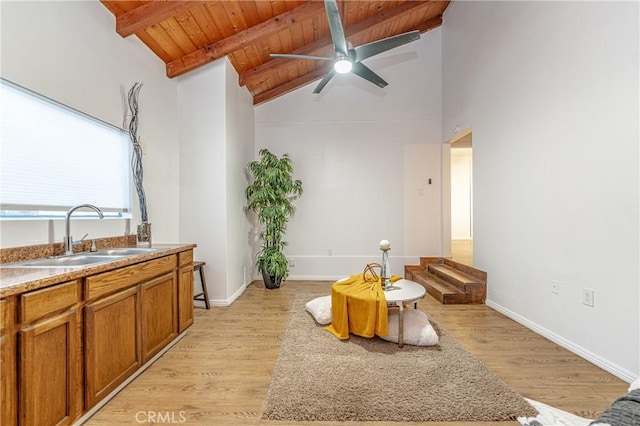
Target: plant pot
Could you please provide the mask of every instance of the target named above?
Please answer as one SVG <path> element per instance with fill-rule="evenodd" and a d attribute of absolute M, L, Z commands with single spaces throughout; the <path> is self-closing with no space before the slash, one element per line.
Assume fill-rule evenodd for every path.
<path fill-rule="evenodd" d="M 276 277 L 272 276 L 269 275 L 265 270 L 261 270 L 262 275 L 265 286 L 268 289 L 278 289 L 280 286 L 281 282 L 280 280 L 276 280 Z"/>

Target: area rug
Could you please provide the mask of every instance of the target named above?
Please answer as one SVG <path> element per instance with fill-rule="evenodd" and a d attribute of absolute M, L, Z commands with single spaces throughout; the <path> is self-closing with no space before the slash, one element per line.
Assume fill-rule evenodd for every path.
<path fill-rule="evenodd" d="M 298 295 L 293 303 L 291 315 L 274 369 L 267 395 L 262 407 L 262 418 L 275 420 L 322 421 L 496 421 L 516 420 L 518 416 L 535 416 L 538 412 L 478 360 L 463 348 L 457 340 L 444 329 L 434 324 L 440 336 L 440 345 L 429 347 L 405 346 L 401 348 L 396 344 L 377 338 L 367 339 L 351 335 L 349 340 L 341 341 L 318 325 L 304 309 L 304 303 L 315 296 Z"/>

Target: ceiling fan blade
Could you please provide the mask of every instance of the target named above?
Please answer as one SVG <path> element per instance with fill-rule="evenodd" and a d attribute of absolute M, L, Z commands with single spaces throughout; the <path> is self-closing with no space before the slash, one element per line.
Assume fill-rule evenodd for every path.
<path fill-rule="evenodd" d="M 286 54 L 276 54 L 272 53 L 270 57 L 275 58 L 298 59 L 319 60 L 328 61 L 332 61 L 336 59 L 332 57 L 325 57 L 309 55 Z"/>
<path fill-rule="evenodd" d="M 335 52 L 348 57 L 348 49 L 338 7 L 336 0 L 325 0 L 325 4 L 330 30 Z"/>
<path fill-rule="evenodd" d="M 357 62 L 353 64 L 351 72 L 365 79 L 382 88 L 383 88 L 389 84 L 385 81 L 369 68 L 361 63 Z"/>
<path fill-rule="evenodd" d="M 313 92 L 314 94 L 318 94 L 322 90 L 335 74 L 335 69 L 331 68 L 316 87 Z"/>
<path fill-rule="evenodd" d="M 358 62 L 362 60 L 391 49 L 411 42 L 420 39 L 420 32 L 416 30 L 390 37 L 353 48 L 355 55 L 354 61 Z"/>

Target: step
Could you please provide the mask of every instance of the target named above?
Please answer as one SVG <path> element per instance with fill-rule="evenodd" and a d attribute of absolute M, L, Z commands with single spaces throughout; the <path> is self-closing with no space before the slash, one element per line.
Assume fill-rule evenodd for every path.
<path fill-rule="evenodd" d="M 482 284 L 481 280 L 445 264 L 428 264 L 428 271 L 444 281 L 448 282 L 450 285 L 454 286 L 463 292 L 467 292 L 470 284 Z"/>
<path fill-rule="evenodd" d="M 436 276 L 425 271 L 411 273 L 413 276 L 412 280 L 424 286 L 427 292 L 428 293 L 442 304 L 461 303 L 468 303 L 466 293 Z"/>
<path fill-rule="evenodd" d="M 448 258 L 443 258 L 443 263 L 451 267 L 467 274 L 470 276 L 475 277 L 480 280 L 480 282 L 487 283 L 487 274 L 486 272 L 468 265 L 458 262 Z"/>
<path fill-rule="evenodd" d="M 405 265 L 404 270 L 404 277 L 407 279 L 412 280 L 412 276 L 413 272 L 419 272 L 424 270 L 424 268 L 420 265 Z"/>

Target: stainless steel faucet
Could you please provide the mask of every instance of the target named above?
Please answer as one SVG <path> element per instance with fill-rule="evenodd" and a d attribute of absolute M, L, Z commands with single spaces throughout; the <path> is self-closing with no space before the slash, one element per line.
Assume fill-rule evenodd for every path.
<path fill-rule="evenodd" d="M 68 255 L 73 254 L 73 239 L 70 233 L 70 220 L 72 213 L 76 210 L 80 208 L 90 208 L 97 212 L 100 219 L 104 218 L 103 214 L 99 208 L 93 205 L 89 204 L 82 204 L 73 207 L 66 212 L 65 227 L 64 244 L 65 254 Z"/>

